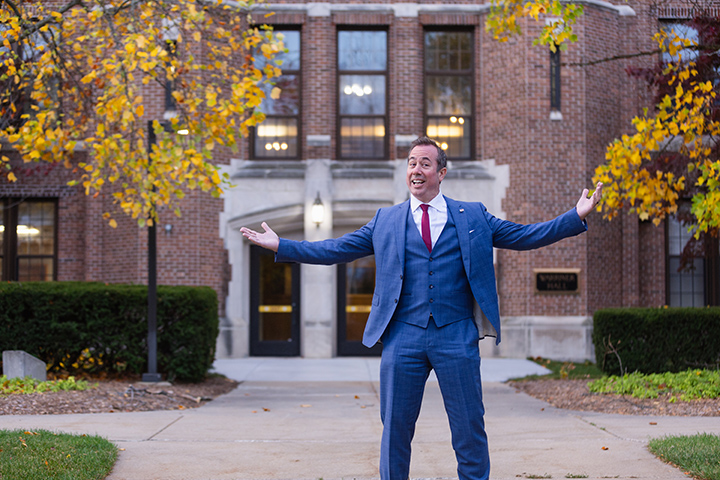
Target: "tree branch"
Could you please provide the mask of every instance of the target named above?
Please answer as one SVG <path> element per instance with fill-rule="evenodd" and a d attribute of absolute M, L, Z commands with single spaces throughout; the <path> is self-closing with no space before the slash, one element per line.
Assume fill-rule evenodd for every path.
<path fill-rule="evenodd" d="M 660 49 L 656 49 L 651 51 L 639 52 L 632 54 L 617 55 L 596 60 L 585 62 L 564 62 L 560 64 L 564 66 L 577 67 L 593 66 L 598 64 L 621 60 L 646 56 L 656 55 L 664 51 Z"/>

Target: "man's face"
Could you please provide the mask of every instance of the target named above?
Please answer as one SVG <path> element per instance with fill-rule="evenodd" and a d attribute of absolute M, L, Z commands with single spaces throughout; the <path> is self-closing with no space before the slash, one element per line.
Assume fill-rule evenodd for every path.
<path fill-rule="evenodd" d="M 424 203 L 430 202 L 440 192 L 440 184 L 445 176 L 447 169 L 443 168 L 438 171 L 437 154 L 437 148 L 431 145 L 419 145 L 412 149 L 408 158 L 406 182 L 410 192 L 419 200 Z"/>

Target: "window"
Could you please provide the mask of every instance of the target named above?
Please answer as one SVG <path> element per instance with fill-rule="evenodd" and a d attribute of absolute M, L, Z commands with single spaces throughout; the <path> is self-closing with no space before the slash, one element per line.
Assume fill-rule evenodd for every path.
<path fill-rule="evenodd" d="M 23 200 L 10 198 L 0 201 L 0 265 L 3 281 L 53 281 L 56 277 L 56 263 L 57 258 L 56 235 L 57 204 L 55 200 Z"/>
<path fill-rule="evenodd" d="M 560 112 L 561 108 L 561 75 L 560 77 L 561 69 L 561 55 L 559 47 L 556 46 L 555 52 L 550 51 L 550 102 L 551 112 Z"/>
<path fill-rule="evenodd" d="M 669 306 L 698 307 L 705 305 L 705 268 L 704 258 L 694 258 L 690 260 L 688 265 L 681 269 L 681 256 L 685 246 L 692 236 L 686 227 L 674 217 L 668 219 L 667 225 L 668 251 L 668 295 L 667 302 Z"/>
<path fill-rule="evenodd" d="M 670 36 L 673 31 L 679 38 L 691 40 L 698 43 L 699 37 L 698 32 L 694 27 L 687 25 L 683 20 L 674 20 L 672 21 L 661 21 L 660 29 Z M 667 51 L 663 53 L 663 62 L 677 61 L 681 57 L 683 62 L 692 61 L 698 57 L 698 52 L 693 49 L 681 49 L 676 56 L 671 56 Z"/>
<path fill-rule="evenodd" d="M 469 31 L 426 31 L 424 40 L 425 50 L 425 91 L 426 135 L 438 141 L 449 157 L 456 159 L 468 159 L 472 156 L 473 90 L 473 33 Z"/>
<path fill-rule="evenodd" d="M 279 54 L 275 59 L 282 60 L 281 68 L 283 72 L 282 76 L 276 79 L 275 85 L 267 85 L 264 87 L 266 97 L 259 108 L 266 115 L 266 119 L 254 129 L 253 143 L 252 147 L 254 159 L 294 159 L 299 157 L 299 147 L 298 140 L 299 136 L 301 63 L 300 47 L 301 39 L 299 30 L 283 30 L 279 29 L 274 32 L 284 35 L 283 41 L 288 52 Z M 281 88 L 281 93 L 278 99 L 272 99 L 270 93 L 275 86 Z M 262 56 L 257 56 L 256 61 L 257 67 L 261 69 L 265 66 Z"/>
<path fill-rule="evenodd" d="M 174 83 L 172 78 L 167 78 L 165 85 L 165 112 L 175 112 L 177 108 L 176 102 L 173 95 L 174 89 Z M 175 61 L 177 56 L 177 40 L 167 40 L 165 43 L 165 48 L 168 54 L 168 62 L 170 63 Z M 171 66 L 170 68 L 173 73 L 175 72 L 175 67 Z"/>
<path fill-rule="evenodd" d="M 339 157 L 346 159 L 360 158 L 365 159 L 376 159 L 385 158 L 387 121 L 386 115 L 387 101 L 386 95 L 387 75 L 387 31 L 364 31 L 344 30 L 338 32 L 339 120 Z"/>
<path fill-rule="evenodd" d="M 10 127 L 18 128 L 26 122 L 24 115 L 32 114 L 31 86 L 15 83 L 18 77 L 13 74 L 8 74 L 7 68 L 0 70 L 0 111 L 0 129 L 6 129 Z M 10 57 L 14 58 L 16 68 L 20 71 L 32 69 L 31 64 L 39 58 L 38 48 L 47 45 L 46 38 L 50 35 L 49 31 L 43 34 L 35 32 L 19 42 L 16 37 L 5 39 L 6 32 L 10 29 L 7 23 L 0 23 L 0 30 L 6 43 L 0 46 L 0 57 Z M 56 81 L 51 75 L 45 75 L 42 80 L 53 85 L 53 101 L 57 103 Z"/>
<path fill-rule="evenodd" d="M 667 301 L 668 306 L 691 307 L 701 307 L 709 305 L 718 305 L 720 301 L 720 290 L 719 286 L 720 274 L 719 262 L 720 252 L 717 239 L 709 235 L 703 236 L 699 239 L 693 239 L 693 231 L 689 231 L 686 223 L 682 222 L 679 218 L 688 219 L 692 218 L 689 201 L 680 204 L 677 216 L 667 218 Z"/>

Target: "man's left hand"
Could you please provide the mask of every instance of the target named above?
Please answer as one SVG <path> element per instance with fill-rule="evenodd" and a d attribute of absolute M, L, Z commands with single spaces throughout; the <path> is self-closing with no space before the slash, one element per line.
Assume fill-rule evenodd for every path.
<path fill-rule="evenodd" d="M 576 210 L 581 220 L 584 220 L 587 215 L 595 208 L 601 199 L 602 195 L 602 183 L 598 182 L 595 190 L 591 196 L 588 196 L 589 193 L 589 189 L 584 189 L 581 196 L 576 205 Z"/>

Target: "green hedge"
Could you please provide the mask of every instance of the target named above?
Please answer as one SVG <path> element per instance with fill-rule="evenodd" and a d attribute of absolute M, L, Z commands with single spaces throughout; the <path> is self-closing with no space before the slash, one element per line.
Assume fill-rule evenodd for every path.
<path fill-rule="evenodd" d="M 67 282 L 0 283 L 0 350 L 23 350 L 47 362 L 49 371 L 66 371 L 74 375 L 81 372 L 121 372 L 142 373 L 147 371 L 147 287 L 140 285 L 108 285 L 101 283 Z M 158 370 L 171 380 L 202 381 L 214 360 L 216 339 L 218 334 L 218 304 L 216 292 L 208 287 L 158 286 L 157 321 L 158 329 L 157 352 Z"/>
<path fill-rule="evenodd" d="M 635 372 L 650 373 L 678 372 L 693 368 L 720 368 L 720 308 L 629 308 L 605 309 L 597 311 L 594 316 L 593 340 L 598 367 L 605 373 L 616 375 Z"/>

